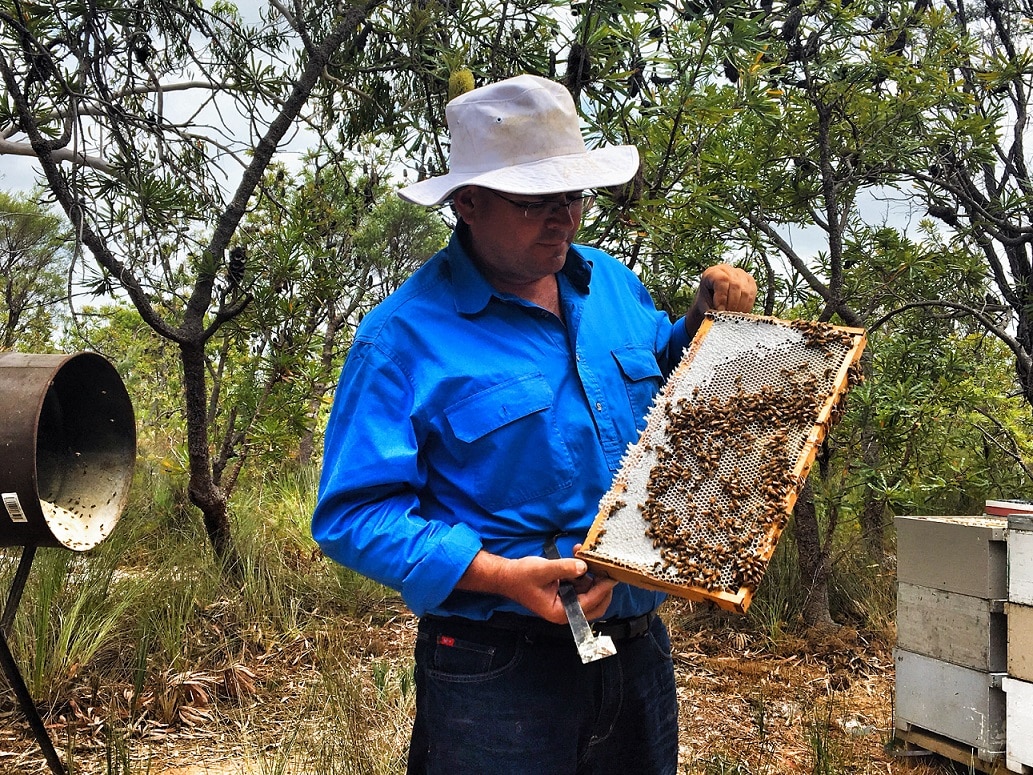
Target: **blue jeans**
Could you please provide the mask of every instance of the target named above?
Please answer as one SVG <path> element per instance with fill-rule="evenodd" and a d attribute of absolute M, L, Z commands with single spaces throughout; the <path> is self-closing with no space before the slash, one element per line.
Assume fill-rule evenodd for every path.
<path fill-rule="evenodd" d="M 616 640 L 617 654 L 585 665 L 579 658 L 568 627 L 549 634 L 498 629 L 480 623 L 451 619 L 421 619 L 415 652 L 416 666 L 417 707 L 409 756 L 408 775 L 624 775 L 675 775 L 677 767 L 678 740 L 677 703 L 670 643 L 665 626 L 657 616 L 643 636 Z"/>

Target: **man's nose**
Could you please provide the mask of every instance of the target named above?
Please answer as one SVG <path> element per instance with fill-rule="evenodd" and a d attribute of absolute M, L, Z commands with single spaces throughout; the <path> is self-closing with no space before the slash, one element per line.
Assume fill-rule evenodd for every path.
<path fill-rule="evenodd" d="M 547 220 L 553 222 L 566 226 L 577 224 L 577 219 L 572 209 L 574 202 L 568 203 L 554 203 L 548 215 Z"/>

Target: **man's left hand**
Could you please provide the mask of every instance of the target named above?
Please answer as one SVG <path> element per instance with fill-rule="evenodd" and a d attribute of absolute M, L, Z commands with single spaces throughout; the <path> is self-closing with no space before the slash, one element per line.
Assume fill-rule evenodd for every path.
<path fill-rule="evenodd" d="M 727 264 L 720 264 L 707 268 L 703 273 L 693 305 L 701 314 L 711 310 L 748 313 L 752 310 L 757 294 L 757 284 L 753 276 L 741 269 Z"/>

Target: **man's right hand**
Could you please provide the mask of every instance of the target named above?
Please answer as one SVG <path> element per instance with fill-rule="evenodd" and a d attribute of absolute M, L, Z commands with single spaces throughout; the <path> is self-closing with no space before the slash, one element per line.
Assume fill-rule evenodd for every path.
<path fill-rule="evenodd" d="M 560 580 L 576 581 L 579 601 L 587 619 L 591 621 L 603 616 L 610 603 L 613 589 L 617 582 L 611 579 L 586 575 L 587 567 L 583 560 L 571 558 L 551 560 L 540 557 L 526 557 L 518 559 L 507 559 L 482 550 L 477 554 L 457 585 L 457 589 L 501 595 L 513 600 L 542 618 L 557 624 L 567 623 L 567 618 L 558 593 Z"/>

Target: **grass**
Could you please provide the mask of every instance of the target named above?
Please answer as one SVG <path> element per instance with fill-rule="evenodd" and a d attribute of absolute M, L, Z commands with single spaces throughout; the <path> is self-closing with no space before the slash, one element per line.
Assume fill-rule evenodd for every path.
<path fill-rule="evenodd" d="M 73 774 L 136 775 L 160 771 L 155 757 L 161 741 L 224 734 L 233 742 L 219 746 L 265 775 L 389 775 L 403 771 L 415 695 L 411 670 L 411 620 L 395 594 L 321 557 L 307 530 L 316 487 L 312 470 L 243 488 L 233 501 L 234 530 L 245 571 L 239 584 L 227 583 L 208 549 L 198 516 L 188 506 L 181 481 L 145 469 L 123 516 L 109 539 L 86 554 L 40 549 L 16 619 L 11 643 L 37 702 L 55 726 L 55 743 Z M 696 754 L 686 764 L 685 775 L 764 775 L 778 772 L 771 704 L 777 686 L 754 692 L 746 700 L 753 730 L 747 745 Z M 792 637 L 797 581 L 790 542 L 783 542 L 748 617 L 715 623 L 730 634 L 769 643 Z M 830 708 L 816 708 L 801 722 L 815 775 L 853 772 L 837 743 Z M 0 553 L 0 584 L 9 584 L 18 558 L 13 550 Z M 870 593 L 851 616 L 883 611 Z M 857 565 L 843 561 L 853 584 L 860 584 Z M 0 714 L 10 701 L 0 694 Z M 843 586 L 844 598 L 856 592 Z"/>

